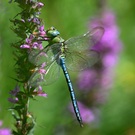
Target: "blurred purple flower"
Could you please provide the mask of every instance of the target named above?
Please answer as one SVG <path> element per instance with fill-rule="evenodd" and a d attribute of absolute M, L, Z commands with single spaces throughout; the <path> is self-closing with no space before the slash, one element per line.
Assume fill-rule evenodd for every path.
<path fill-rule="evenodd" d="M 105 55 L 104 56 L 102 60 L 102 61 L 104 65 L 103 64 L 104 68 L 111 67 L 115 66 L 117 62 L 118 58 L 118 56 L 116 56 L 112 53 L 109 53 Z"/>
<path fill-rule="evenodd" d="M 100 61 L 102 65 L 101 68 L 102 68 L 100 76 L 101 80 L 100 78 L 99 82 L 100 80 L 99 84 L 101 85 L 101 89 L 109 89 L 109 86 L 111 86 L 113 77 L 112 75 L 113 73 L 113 69 L 117 63 L 118 59 L 118 56 L 122 48 L 122 44 L 120 40 L 119 39 L 119 32 L 118 28 L 116 24 L 116 21 L 114 13 L 111 11 L 110 11 L 107 10 L 102 13 L 102 19 L 95 19 L 91 21 L 90 27 L 92 27 L 102 25 L 104 27 L 105 31 L 105 32 L 100 42 L 95 45 L 94 48 L 96 50 L 102 55 L 101 61 Z"/>
<path fill-rule="evenodd" d="M 20 90 L 18 85 L 16 85 L 15 89 L 10 91 L 10 95 L 15 96 L 19 93 Z"/>
<path fill-rule="evenodd" d="M 92 110 L 83 104 L 84 103 L 78 102 L 78 106 L 81 114 L 83 123 L 89 124 L 90 123 L 94 121 L 95 119 L 94 113 L 91 111 Z M 71 103 L 69 108 L 72 113 L 74 113 L 74 110 L 72 105 Z"/>
<path fill-rule="evenodd" d="M 78 85 L 81 90 L 83 89 L 84 90 L 89 91 L 89 89 L 93 87 L 97 82 L 97 74 L 95 70 L 84 70 L 86 71 L 82 71 L 79 75 L 78 80 Z"/>
<path fill-rule="evenodd" d="M 121 49 L 121 41 L 119 39 L 119 31 L 117 26 L 115 22 L 115 16 L 113 12 L 109 11 L 104 11 L 102 15 L 104 17 L 100 17 L 103 19 L 97 19 L 97 18 L 92 20 L 90 26 L 90 28 L 93 28 L 97 26 L 100 26 L 104 27 L 105 31 L 105 32 L 100 42 L 95 45 L 94 48 L 102 53 L 108 53 L 112 52 L 115 53 L 119 53 L 119 52 Z M 106 20 L 109 19 L 111 20 Z M 113 22 L 110 22 L 111 21 Z"/>
<path fill-rule="evenodd" d="M 11 135 L 11 130 L 7 128 L 0 128 L 0 135 Z M 3 123 L 0 119 L 0 127 L 1 127 Z"/>
<path fill-rule="evenodd" d="M 14 97 L 10 97 L 9 99 L 8 97 L 8 101 L 12 103 L 17 103 L 18 102 L 18 98 Z"/>
<path fill-rule="evenodd" d="M 11 135 L 11 131 L 7 128 L 2 128 L 4 129 L 0 129 L 0 135 Z"/>
<path fill-rule="evenodd" d="M 107 10 L 103 12 L 101 18 L 96 18 L 92 20 L 91 19 L 90 28 L 98 27 L 96 26 L 102 26 L 105 30 L 105 32 L 102 38 L 98 43 L 94 45 L 92 49 L 99 52 L 101 57 L 100 61 L 94 65 L 92 69 L 85 71 L 84 71 L 80 73 L 78 81 L 79 85 L 78 85 L 80 89 L 85 90 L 91 89 L 98 85 L 100 86 L 100 89 L 105 89 L 110 87 L 107 87 L 112 85 L 108 84 L 113 82 L 107 80 L 112 80 L 112 75 L 111 75 L 113 70 L 112 69 L 116 64 L 118 60 L 118 56 L 120 51 L 122 47 L 122 44 L 120 40 L 119 39 L 119 31 L 117 26 L 115 22 L 115 16 L 113 12 Z M 108 77 L 105 76 L 107 75 Z M 105 79 L 106 78 L 108 79 Z"/>
<path fill-rule="evenodd" d="M 102 104 L 104 103 L 106 99 L 108 94 L 108 90 L 112 87 L 114 74 L 114 68 L 117 63 L 119 54 L 122 48 L 122 44 L 120 40 L 119 39 L 119 30 L 116 24 L 115 16 L 113 12 L 108 10 L 105 10 L 102 14 L 100 18 L 94 18 L 89 25 L 90 29 L 100 26 L 104 28 L 105 30 L 104 34 L 101 40 L 92 47 L 92 50 L 99 52 L 100 56 L 100 58 L 98 62 L 90 68 L 86 70 L 81 72 L 78 77 L 78 86 L 79 88 L 85 96 L 82 96 L 82 99 L 83 103 L 79 103 L 79 107 L 83 120 L 84 124 L 94 120 L 95 122 L 97 116 L 94 116 L 91 110 L 95 111 L 92 109 L 90 109 L 90 105 L 93 108 L 92 106 L 95 106 L 97 104 Z M 89 96 L 89 95 L 91 95 L 91 100 Z M 84 100 L 84 97 L 88 97 L 86 98 Z M 73 108 L 72 110 L 70 109 L 73 113 Z M 87 92 L 87 96 L 86 94 L 85 92 Z M 87 105 L 84 104 L 88 103 L 87 104 Z"/>

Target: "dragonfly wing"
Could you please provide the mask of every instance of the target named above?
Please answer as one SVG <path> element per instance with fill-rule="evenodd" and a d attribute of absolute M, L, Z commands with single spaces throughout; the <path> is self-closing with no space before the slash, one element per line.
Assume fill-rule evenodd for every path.
<path fill-rule="evenodd" d="M 94 45 L 100 41 L 105 31 L 103 27 L 97 27 L 93 28 L 89 33 L 88 31 L 88 35 L 90 35 L 91 43 Z M 87 36 L 87 33 L 86 34 Z"/>
<path fill-rule="evenodd" d="M 55 58 L 54 54 L 53 54 L 50 46 L 45 47 L 43 50 L 34 50 L 30 52 L 29 59 L 30 62 L 37 66 L 39 66 L 43 63 L 45 62 L 47 66 L 48 65 L 54 61 L 55 59 Z"/>
<path fill-rule="evenodd" d="M 100 41 L 101 38 L 104 32 L 104 29 L 101 27 L 97 27 L 95 28 L 83 35 L 78 37 L 70 38 L 69 40 L 65 41 L 66 47 L 67 45 L 66 55 L 67 67 L 72 70 L 78 71 L 83 70 L 91 66 L 95 63 L 96 63 L 99 58 L 99 53 L 93 50 L 93 52 L 91 47 L 99 41 Z"/>
<path fill-rule="evenodd" d="M 33 54 L 29 57 L 30 61 L 37 66 L 37 71 L 33 73 L 29 81 L 32 86 L 44 85 L 48 85 L 54 82 L 59 76 L 60 67 L 58 63 L 59 63 L 59 58 L 60 52 L 59 50 L 60 44 L 53 44 L 53 45 L 45 47 L 42 51 L 31 53 Z M 42 66 L 43 63 L 45 63 L 44 67 L 42 68 L 44 68 L 46 72 L 45 74 L 41 74 L 39 71 Z M 56 52 L 58 53 L 53 53 Z"/>
<path fill-rule="evenodd" d="M 46 74 L 44 76 L 45 81 L 45 85 L 48 85 L 54 82 L 59 78 L 60 74 L 60 67 L 57 63 L 55 60 L 53 63 L 52 62 L 50 66 L 46 68 Z"/>
<path fill-rule="evenodd" d="M 35 87 L 39 86 L 40 85 L 44 86 L 42 85 L 48 85 L 54 82 L 58 79 L 60 71 L 60 67 L 57 63 L 56 61 L 55 61 L 51 63 L 51 65 L 45 68 L 46 72 L 45 74 L 42 74 L 38 71 L 40 70 L 38 70 L 32 74 L 32 75 L 29 80 L 29 82 L 30 86 Z"/>
<path fill-rule="evenodd" d="M 47 51 L 49 53 L 51 53 L 50 46 L 48 46 L 43 49 L 41 50 L 34 50 L 30 52 L 29 57 L 29 61 L 33 64 L 37 66 L 39 66 L 43 63 L 46 62 L 47 63 L 53 59 L 48 59 Z"/>
<path fill-rule="evenodd" d="M 102 37 L 104 33 L 104 28 L 100 27 L 96 27 L 94 28 L 90 31 L 89 31 L 85 34 L 84 34 L 81 36 L 71 38 L 66 41 L 65 42 L 65 43 L 70 50 L 72 51 L 76 51 L 76 50 L 80 51 L 92 49 L 90 48 L 97 43 L 98 42 L 99 42 Z"/>
<path fill-rule="evenodd" d="M 84 50 L 83 52 L 79 53 L 74 51 L 74 53 L 72 53 L 72 55 L 69 53 L 66 54 L 66 64 L 68 69 L 74 71 L 81 71 L 88 68 L 89 67 L 90 67 L 97 62 L 99 58 L 99 54 L 98 53 L 94 51 Z"/>

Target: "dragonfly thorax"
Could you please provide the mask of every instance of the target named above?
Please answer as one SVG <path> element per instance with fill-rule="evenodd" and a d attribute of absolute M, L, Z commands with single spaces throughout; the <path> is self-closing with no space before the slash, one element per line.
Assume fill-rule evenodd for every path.
<path fill-rule="evenodd" d="M 55 37 L 54 37 L 51 42 L 54 43 L 60 43 L 64 42 L 64 39 L 59 36 Z"/>

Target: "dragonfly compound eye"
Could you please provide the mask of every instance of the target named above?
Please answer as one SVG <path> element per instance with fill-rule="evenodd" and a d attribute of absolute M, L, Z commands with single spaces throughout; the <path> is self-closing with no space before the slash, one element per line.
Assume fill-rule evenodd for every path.
<path fill-rule="evenodd" d="M 46 31 L 48 32 L 46 33 L 48 37 L 53 37 L 51 38 L 58 36 L 60 34 L 59 31 L 58 31 L 53 27 L 52 27 Z"/>

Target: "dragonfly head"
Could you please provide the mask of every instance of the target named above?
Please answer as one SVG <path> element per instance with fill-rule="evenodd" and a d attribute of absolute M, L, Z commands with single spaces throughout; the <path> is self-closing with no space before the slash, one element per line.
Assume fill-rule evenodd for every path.
<path fill-rule="evenodd" d="M 49 41 L 51 44 L 56 43 L 64 42 L 64 38 L 63 40 L 59 35 L 60 34 L 59 31 L 56 31 L 58 30 L 53 27 L 50 27 L 46 32 L 47 36 L 52 40 Z"/>
<path fill-rule="evenodd" d="M 61 32 L 57 31 L 58 30 L 53 27 L 50 27 L 46 32 L 47 36 L 51 38 L 53 38 L 59 35 L 60 33 Z"/>

